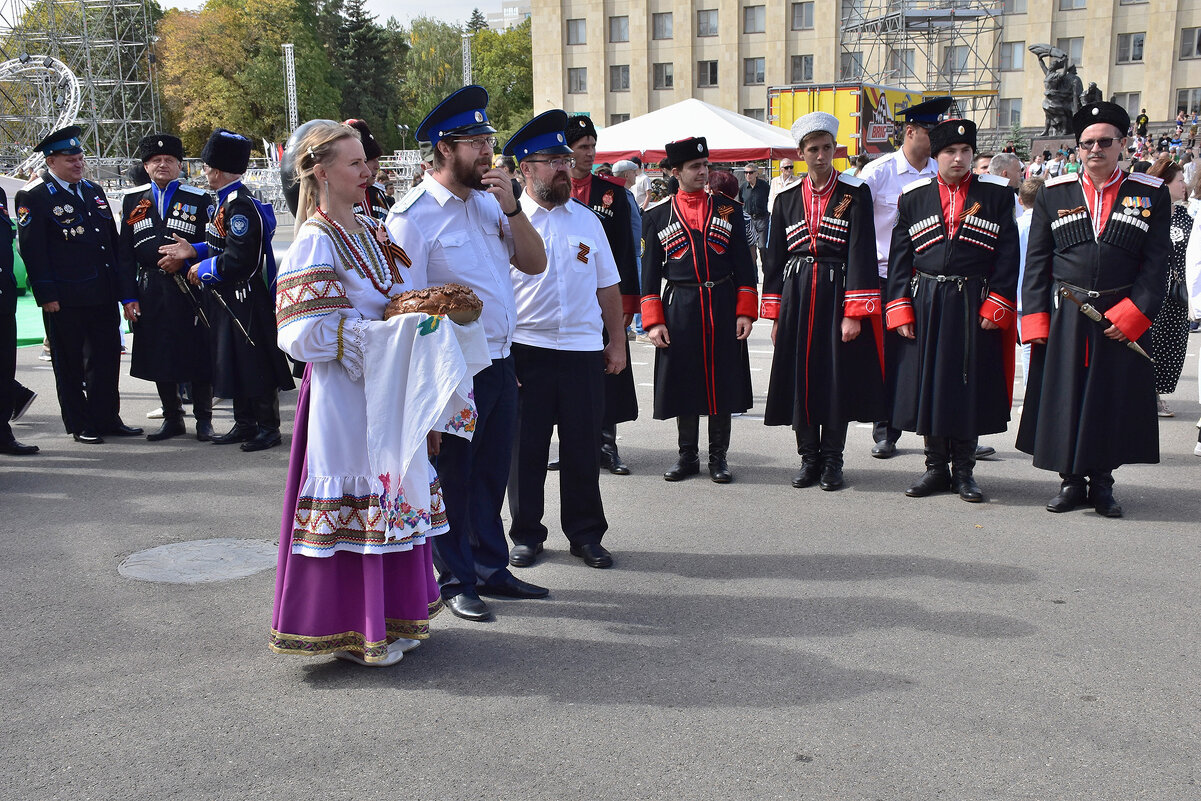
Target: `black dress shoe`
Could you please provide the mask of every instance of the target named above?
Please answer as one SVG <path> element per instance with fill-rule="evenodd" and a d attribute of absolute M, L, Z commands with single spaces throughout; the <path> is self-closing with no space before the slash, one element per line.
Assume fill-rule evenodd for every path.
<path fill-rule="evenodd" d="M 476 596 L 463 593 L 444 600 L 445 604 L 455 616 L 475 622 L 485 621 L 491 619 L 492 613 L 486 604 Z"/>
<path fill-rule="evenodd" d="M 209 442 L 213 440 L 215 435 L 211 421 L 197 421 L 196 426 L 196 440 L 203 442 Z"/>
<path fill-rule="evenodd" d="M 36 454 L 40 450 L 38 446 L 34 445 L 26 445 L 19 442 L 14 439 L 4 444 L 0 444 L 0 453 L 19 456 Z"/>
<path fill-rule="evenodd" d="M 10 420 L 14 422 L 18 421 L 26 412 L 37 397 L 37 393 L 22 386 L 14 393 L 13 404 L 13 409 Z"/>
<path fill-rule="evenodd" d="M 259 429 L 258 434 L 241 445 L 240 449 L 245 452 L 252 452 L 264 450 L 281 444 L 282 440 L 281 434 L 277 429 Z"/>
<path fill-rule="evenodd" d="M 482 594 L 523 599 L 545 598 L 549 593 L 549 589 L 522 581 L 506 571 L 502 574 L 495 574 L 489 582 L 477 585 L 477 591 Z"/>
<path fill-rule="evenodd" d="M 605 569 L 613 566 L 613 559 L 610 552 L 598 543 L 588 543 L 580 545 L 572 545 L 570 549 L 571 554 L 582 559 L 587 566 L 600 569 Z"/>
<path fill-rule="evenodd" d="M 509 557 L 509 564 L 514 567 L 529 567 L 535 564 L 538 555 L 542 553 L 544 548 L 542 542 L 531 545 L 517 544 L 511 550 Z"/>
<path fill-rule="evenodd" d="M 600 466 L 614 475 L 630 475 L 630 470 L 615 449 L 611 451 L 602 447 L 601 455 Z"/>
<path fill-rule="evenodd" d="M 821 471 L 820 463 L 816 462 L 802 463 L 801 469 L 793 476 L 791 483 L 794 488 L 806 488 L 818 482 Z"/>
<path fill-rule="evenodd" d="M 983 493 L 971 475 L 960 475 L 958 476 L 952 475 L 952 489 L 959 494 L 960 498 L 967 502 L 978 503 L 983 501 Z"/>
<path fill-rule="evenodd" d="M 996 455 L 996 451 L 993 447 L 985 445 L 977 445 L 975 452 L 975 458 L 978 460 L 993 457 Z"/>
<path fill-rule="evenodd" d="M 842 467 L 831 464 L 826 464 L 822 471 L 819 485 L 821 490 L 828 491 L 835 491 L 841 489 L 844 484 L 844 479 Z"/>
<path fill-rule="evenodd" d="M 1103 489 L 1094 488 L 1090 491 L 1088 500 L 1092 503 L 1096 512 L 1100 515 L 1109 518 L 1121 518 L 1123 515 L 1123 510 L 1114 497 L 1111 489 L 1107 487 Z"/>
<path fill-rule="evenodd" d="M 875 444 L 871 450 L 871 455 L 876 458 L 883 459 L 888 459 L 895 455 L 897 450 L 895 443 L 884 440 Z"/>
<path fill-rule="evenodd" d="M 186 430 L 183 421 L 179 419 L 169 419 L 164 421 L 157 430 L 146 437 L 148 441 L 160 441 L 164 440 L 185 434 Z"/>
<path fill-rule="evenodd" d="M 720 458 L 715 460 L 711 459 L 709 463 L 709 472 L 711 479 L 714 483 L 727 484 L 732 481 L 732 474 L 729 469 L 725 458 Z"/>
<path fill-rule="evenodd" d="M 547 467 L 547 471 L 559 471 L 560 467 L 560 462 L 557 458 L 548 462 Z"/>
<path fill-rule="evenodd" d="M 949 470 L 944 469 L 928 469 L 915 485 L 904 491 L 907 497 L 926 497 L 935 493 L 948 491 L 951 487 Z"/>
<path fill-rule="evenodd" d="M 74 441 L 85 444 L 104 444 L 104 439 L 96 433 L 89 430 L 85 430 L 73 435 Z"/>
<path fill-rule="evenodd" d="M 121 423 L 105 432 L 108 436 L 128 437 L 139 436 L 144 433 L 142 428 L 138 427 L 132 427 Z"/>
<path fill-rule="evenodd" d="M 246 442 L 256 437 L 259 432 L 257 426 L 251 426 L 235 425 L 233 429 L 223 435 L 213 436 L 211 440 L 213 444 L 222 445 Z"/>
<path fill-rule="evenodd" d="M 1082 484 L 1063 484 L 1058 495 L 1046 504 L 1046 508 L 1048 512 L 1059 513 L 1068 512 L 1086 503 L 1088 498 L 1086 487 Z"/>
<path fill-rule="evenodd" d="M 699 474 L 699 459 L 688 460 L 684 459 L 679 459 L 677 463 L 667 470 L 663 475 L 664 479 L 671 482 L 680 481 L 690 476 Z"/>

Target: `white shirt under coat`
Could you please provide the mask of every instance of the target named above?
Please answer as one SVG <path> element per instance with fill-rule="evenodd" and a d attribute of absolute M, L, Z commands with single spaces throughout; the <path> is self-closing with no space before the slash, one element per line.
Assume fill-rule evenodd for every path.
<path fill-rule="evenodd" d="M 603 347 L 603 317 L 596 291 L 618 284 L 620 277 L 606 236 L 599 220 L 590 209 L 572 198 L 563 206 L 545 209 L 524 192 L 519 199 L 523 211 L 542 238 L 547 254 L 547 269 L 540 274 L 528 275 L 514 268 L 509 272 L 516 301 L 518 320 L 514 341 L 528 346 L 565 351 L 601 351 Z"/>
<path fill-rule="evenodd" d="M 394 241 L 402 247 L 410 258 L 415 272 L 424 269 L 424 275 L 415 276 L 416 286 L 434 286 L 454 282 L 469 286 L 484 303 L 481 319 L 492 359 L 506 358 L 510 352 L 517 316 L 512 284 L 509 278 L 510 262 L 514 254 L 514 240 L 498 201 L 489 193 L 472 189 L 465 202 L 427 173 L 419 184 L 391 208 L 385 224 Z"/>
<path fill-rule="evenodd" d="M 937 162 L 930 157 L 925 168 L 918 170 L 911 165 L 901 149 L 870 162 L 861 169 L 856 176 L 867 182 L 872 192 L 874 211 L 874 222 L 879 275 L 884 278 L 887 274 L 892 233 L 898 214 L 898 201 L 903 187 L 919 179 L 937 175 Z"/>

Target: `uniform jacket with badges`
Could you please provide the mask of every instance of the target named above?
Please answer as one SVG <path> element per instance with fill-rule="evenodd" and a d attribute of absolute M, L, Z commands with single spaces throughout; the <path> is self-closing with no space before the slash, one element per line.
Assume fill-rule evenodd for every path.
<path fill-rule="evenodd" d="M 46 170 L 39 177 L 21 189 L 16 196 L 19 242 L 28 277 L 28 283 L 39 306 L 56 301 L 65 306 L 90 306 L 117 302 L 118 285 L 117 273 L 118 237 L 112 210 L 102 189 L 86 179 L 79 182 L 80 197 L 63 188 Z"/>
<path fill-rule="evenodd" d="M 171 382 L 208 381 L 211 375 L 207 319 L 207 312 L 202 316 L 204 293 L 186 282 L 186 267 L 172 276 L 158 268 L 160 246 L 171 243 L 173 233 L 194 244 L 204 241 L 215 202 L 206 191 L 174 181 L 163 191 L 161 213 L 152 185 L 136 187 L 124 196 L 122 205 L 119 259 L 120 299 L 139 301 L 141 315 L 133 325 L 135 336 L 130 372 L 135 377 L 147 380 Z"/>
<path fill-rule="evenodd" d="M 778 321 L 765 418 L 765 424 L 802 426 L 880 419 L 884 412 L 881 356 L 869 319 L 857 338 L 844 344 L 841 339 L 842 318 L 879 318 L 881 309 L 871 191 L 864 180 L 836 172 L 818 219 L 811 222 L 807 205 L 824 198 L 811 195 L 807 177 L 789 185 L 776 195 L 771 216 L 764 269 L 761 317 Z"/>
<path fill-rule="evenodd" d="M 394 203 L 394 198 L 388 195 L 383 184 L 375 183 L 367 187 L 365 199 L 355 202 L 353 209 L 354 213 L 372 217 L 383 222 Z"/>
<path fill-rule="evenodd" d="M 906 186 L 898 203 L 898 219 L 892 233 L 885 302 L 885 325 L 890 331 L 906 324 L 915 324 L 916 341 L 889 336 L 885 369 L 892 405 L 891 420 L 896 427 L 926 435 L 965 439 L 1006 430 L 1009 417 L 1014 357 L 1019 241 L 1013 210 L 1013 194 L 1005 179 L 995 176 L 971 176 L 965 193 L 954 200 L 954 219 L 946 219 L 939 178 L 923 178 Z M 1000 330 L 981 330 L 980 318 L 991 320 Z"/>
<path fill-rule="evenodd" d="M 757 318 L 757 271 L 747 243 L 741 203 L 719 194 L 705 197 L 701 231 L 683 221 L 679 194 L 647 209 L 643 216 L 642 311 L 644 328 L 665 324 L 672 344 L 656 351 L 654 417 L 659 420 L 682 415 L 721 415 L 748 410 L 752 401 L 747 344 L 736 337 L 736 317 Z"/>
<path fill-rule="evenodd" d="M 15 273 L 15 260 L 13 250 L 13 245 L 16 234 L 9 214 L 7 196 L 4 190 L 0 187 L 0 314 L 12 315 L 15 311 L 18 291 Z"/>
<path fill-rule="evenodd" d="M 264 215 L 263 208 L 241 181 L 219 190 L 217 211 L 206 227 L 205 243 L 197 248 L 203 259 L 198 266 L 198 274 L 207 291 L 221 297 L 210 299 L 206 307 L 211 325 L 214 394 L 223 397 L 245 397 L 266 395 L 276 389 L 292 389 L 294 385 L 285 357 L 277 345 L 273 296 L 267 285 L 269 266 L 274 264 L 269 241 L 275 225 L 274 214 Z"/>
<path fill-rule="evenodd" d="M 1156 463 L 1159 459 L 1153 364 L 1126 346 L 1103 335 L 1110 323 L 1151 352 L 1149 328 L 1164 299 L 1170 242 L 1171 198 L 1159 179 L 1142 173 L 1122 174 L 1111 210 L 1100 234 L 1086 199 L 1082 173 L 1071 173 L 1048 181 L 1035 199 L 1024 275 L 1022 340 L 1047 339 L 1046 345 L 1034 345 L 1017 447 L 1034 456 L 1034 466 L 1059 472 L 1085 475 L 1130 463 Z M 1065 292 L 1105 315 L 1102 324 L 1087 318 Z"/>

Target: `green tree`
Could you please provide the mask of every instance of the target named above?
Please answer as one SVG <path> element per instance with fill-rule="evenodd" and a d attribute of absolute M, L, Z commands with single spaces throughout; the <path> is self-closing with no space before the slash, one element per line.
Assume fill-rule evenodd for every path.
<path fill-rule="evenodd" d="M 488 24 L 486 18 L 481 12 L 477 6 L 472 11 L 471 15 L 466 27 L 467 31 L 473 33 L 488 29 Z"/>
<path fill-rule="evenodd" d="M 472 42 L 474 80 L 488 90 L 490 97 L 488 115 L 502 138 L 507 138 L 531 118 L 533 105 L 532 59 L 531 50 L 531 23 L 528 18 L 521 24 L 501 33 L 488 29 L 475 33 Z"/>
<path fill-rule="evenodd" d="M 461 41 L 462 29 L 458 26 L 449 24 L 427 17 L 418 17 L 412 21 L 408 34 L 408 46 L 401 90 L 402 104 L 397 122 L 408 124 L 414 133 L 419 123 L 438 102 L 462 85 Z"/>
<path fill-rule="evenodd" d="M 1020 123 L 1014 123 L 1011 127 L 1006 139 L 1003 144 L 1003 147 L 1013 147 L 1016 155 L 1024 162 L 1029 161 L 1029 151 L 1030 139 L 1026 137 L 1023 133 Z"/>

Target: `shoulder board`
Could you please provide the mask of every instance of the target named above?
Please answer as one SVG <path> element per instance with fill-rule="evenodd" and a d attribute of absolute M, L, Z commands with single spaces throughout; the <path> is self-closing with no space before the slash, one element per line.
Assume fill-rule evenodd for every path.
<path fill-rule="evenodd" d="M 838 172 L 837 180 L 841 182 L 854 187 L 862 186 L 866 183 L 864 180 L 856 176 L 847 175 L 845 172 Z"/>
<path fill-rule="evenodd" d="M 785 193 L 790 192 L 796 189 L 801 186 L 805 182 L 802 180 L 797 180 L 784 187 L 777 192 L 777 197 Z"/>
<path fill-rule="evenodd" d="M 984 174 L 977 177 L 983 182 L 1007 188 L 1009 188 L 1009 180 L 1000 176 L 989 174 Z"/>
<path fill-rule="evenodd" d="M 1129 173 L 1126 180 L 1130 180 L 1154 187 L 1158 187 L 1162 186 L 1163 182 L 1161 178 L 1143 173 Z"/>
<path fill-rule="evenodd" d="M 226 196 L 225 203 L 231 203 L 238 199 L 241 190 L 236 189 Z"/>
<path fill-rule="evenodd" d="M 125 192 L 127 196 L 145 192 L 150 189 L 151 185 L 150 183 L 144 184 L 132 187 Z"/>
<path fill-rule="evenodd" d="M 177 185 L 177 191 L 182 191 L 194 194 L 202 195 L 207 194 L 206 191 L 195 186 L 188 184 L 181 183 Z"/>
<path fill-rule="evenodd" d="M 918 179 L 904 186 L 901 193 L 907 193 L 911 191 L 928 185 L 932 183 L 933 179 L 927 175 L 927 177 Z"/>
<path fill-rule="evenodd" d="M 393 210 L 399 212 L 404 212 L 413 205 L 416 200 L 425 193 L 425 189 L 421 184 L 411 189 L 394 205 Z"/>
<path fill-rule="evenodd" d="M 616 178 L 598 174 L 593 176 L 594 179 L 598 179 L 604 181 L 621 188 L 625 190 L 625 185 L 624 181 Z"/>
<path fill-rule="evenodd" d="M 95 184 L 87 179 L 81 179 L 80 184 L 85 186 L 89 186 L 95 189 L 99 190 L 99 187 Z"/>
<path fill-rule="evenodd" d="M 671 198 L 670 196 L 649 205 L 644 209 L 644 213 L 664 205 L 670 203 Z"/>
<path fill-rule="evenodd" d="M 1047 180 L 1044 185 L 1048 187 L 1079 181 L 1078 180 L 1079 173 L 1066 173 Z"/>

